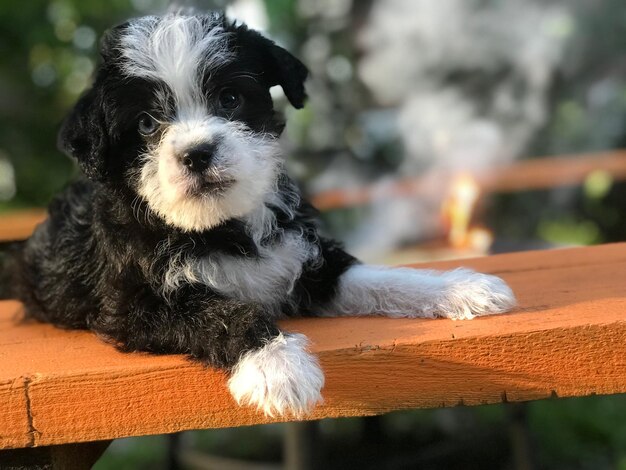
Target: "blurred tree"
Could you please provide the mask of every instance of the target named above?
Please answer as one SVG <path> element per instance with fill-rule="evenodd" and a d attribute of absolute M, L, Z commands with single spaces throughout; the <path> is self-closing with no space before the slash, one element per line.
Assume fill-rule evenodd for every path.
<path fill-rule="evenodd" d="M 165 2 L 149 0 L 112 0 L 104 2 L 72 0 L 34 0 L 26 2 L 6 1 L 0 3 L 0 123 L 0 210 L 10 207 L 44 205 L 57 190 L 65 184 L 75 170 L 71 161 L 56 150 L 56 134 L 66 112 L 88 83 L 97 60 L 98 39 L 105 29 L 140 11 L 156 8 Z M 14 182 L 11 174 L 14 170 Z"/>

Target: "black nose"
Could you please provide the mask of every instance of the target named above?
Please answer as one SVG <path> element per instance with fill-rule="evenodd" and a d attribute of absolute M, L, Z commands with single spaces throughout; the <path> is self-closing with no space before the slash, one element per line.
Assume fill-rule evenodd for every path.
<path fill-rule="evenodd" d="M 211 163 L 215 150 L 215 145 L 206 143 L 188 150 L 182 156 L 182 162 L 185 167 L 194 172 L 201 172 L 207 169 Z"/>

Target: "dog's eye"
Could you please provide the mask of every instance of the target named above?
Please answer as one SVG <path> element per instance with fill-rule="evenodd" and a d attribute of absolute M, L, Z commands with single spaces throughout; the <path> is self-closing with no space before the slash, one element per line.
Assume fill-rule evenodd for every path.
<path fill-rule="evenodd" d="M 219 96 L 219 100 L 220 106 L 224 109 L 229 110 L 233 110 L 239 107 L 241 103 L 242 98 L 239 92 L 233 88 L 225 88 L 220 92 Z"/>
<path fill-rule="evenodd" d="M 155 133 L 159 129 L 159 124 L 150 114 L 146 113 L 142 113 L 139 117 L 138 124 L 138 129 L 141 134 L 145 136 L 149 136 Z"/>

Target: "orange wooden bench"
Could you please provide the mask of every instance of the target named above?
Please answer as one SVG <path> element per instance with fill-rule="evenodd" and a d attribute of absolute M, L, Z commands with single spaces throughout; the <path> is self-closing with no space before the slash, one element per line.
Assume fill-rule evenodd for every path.
<path fill-rule="evenodd" d="M 428 264 L 445 270 L 459 264 L 504 277 L 518 295 L 519 308 L 509 314 L 466 321 L 389 319 L 385 318 L 298 319 L 281 322 L 284 329 L 305 333 L 313 342 L 313 350 L 319 354 L 326 375 L 325 402 L 310 418 L 375 415 L 398 409 L 469 405 L 626 392 L 626 243 L 593 247 L 500 255 L 477 259 Z M 193 429 L 237 426 L 275 421 L 252 410 L 236 406 L 226 389 L 224 373 L 189 363 L 183 357 L 120 353 L 88 332 L 59 330 L 48 325 L 20 323 L 21 305 L 14 301 L 0 302 L 0 449 L 40 448 L 61 468 L 75 468 L 72 458 L 77 447 L 72 444 Z M 9 217 L 0 218 L 0 239 L 6 227 Z M 104 446 L 89 446 L 95 459 Z M 6 450 L 0 453 L 10 459 L 22 454 Z"/>

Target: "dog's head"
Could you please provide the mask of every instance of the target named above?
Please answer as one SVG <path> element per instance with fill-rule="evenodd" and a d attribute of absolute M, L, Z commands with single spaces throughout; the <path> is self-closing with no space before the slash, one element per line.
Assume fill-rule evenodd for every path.
<path fill-rule="evenodd" d="M 133 20 L 112 29 L 103 38 L 101 48 L 102 61 L 92 87 L 80 99 L 60 130 L 59 143 L 62 150 L 74 157 L 88 178 L 112 185 L 124 185 L 145 201 L 152 211 L 169 224 L 185 230 L 206 230 L 230 218 L 244 216 L 263 204 L 274 191 L 280 165 L 276 140 L 285 125 L 281 116 L 274 111 L 269 88 L 279 84 L 294 107 L 301 108 L 305 100 L 304 81 L 307 75 L 306 67 L 288 52 L 244 25 L 233 24 L 220 14 L 193 16 L 172 14 L 161 17 L 146 17 Z"/>

